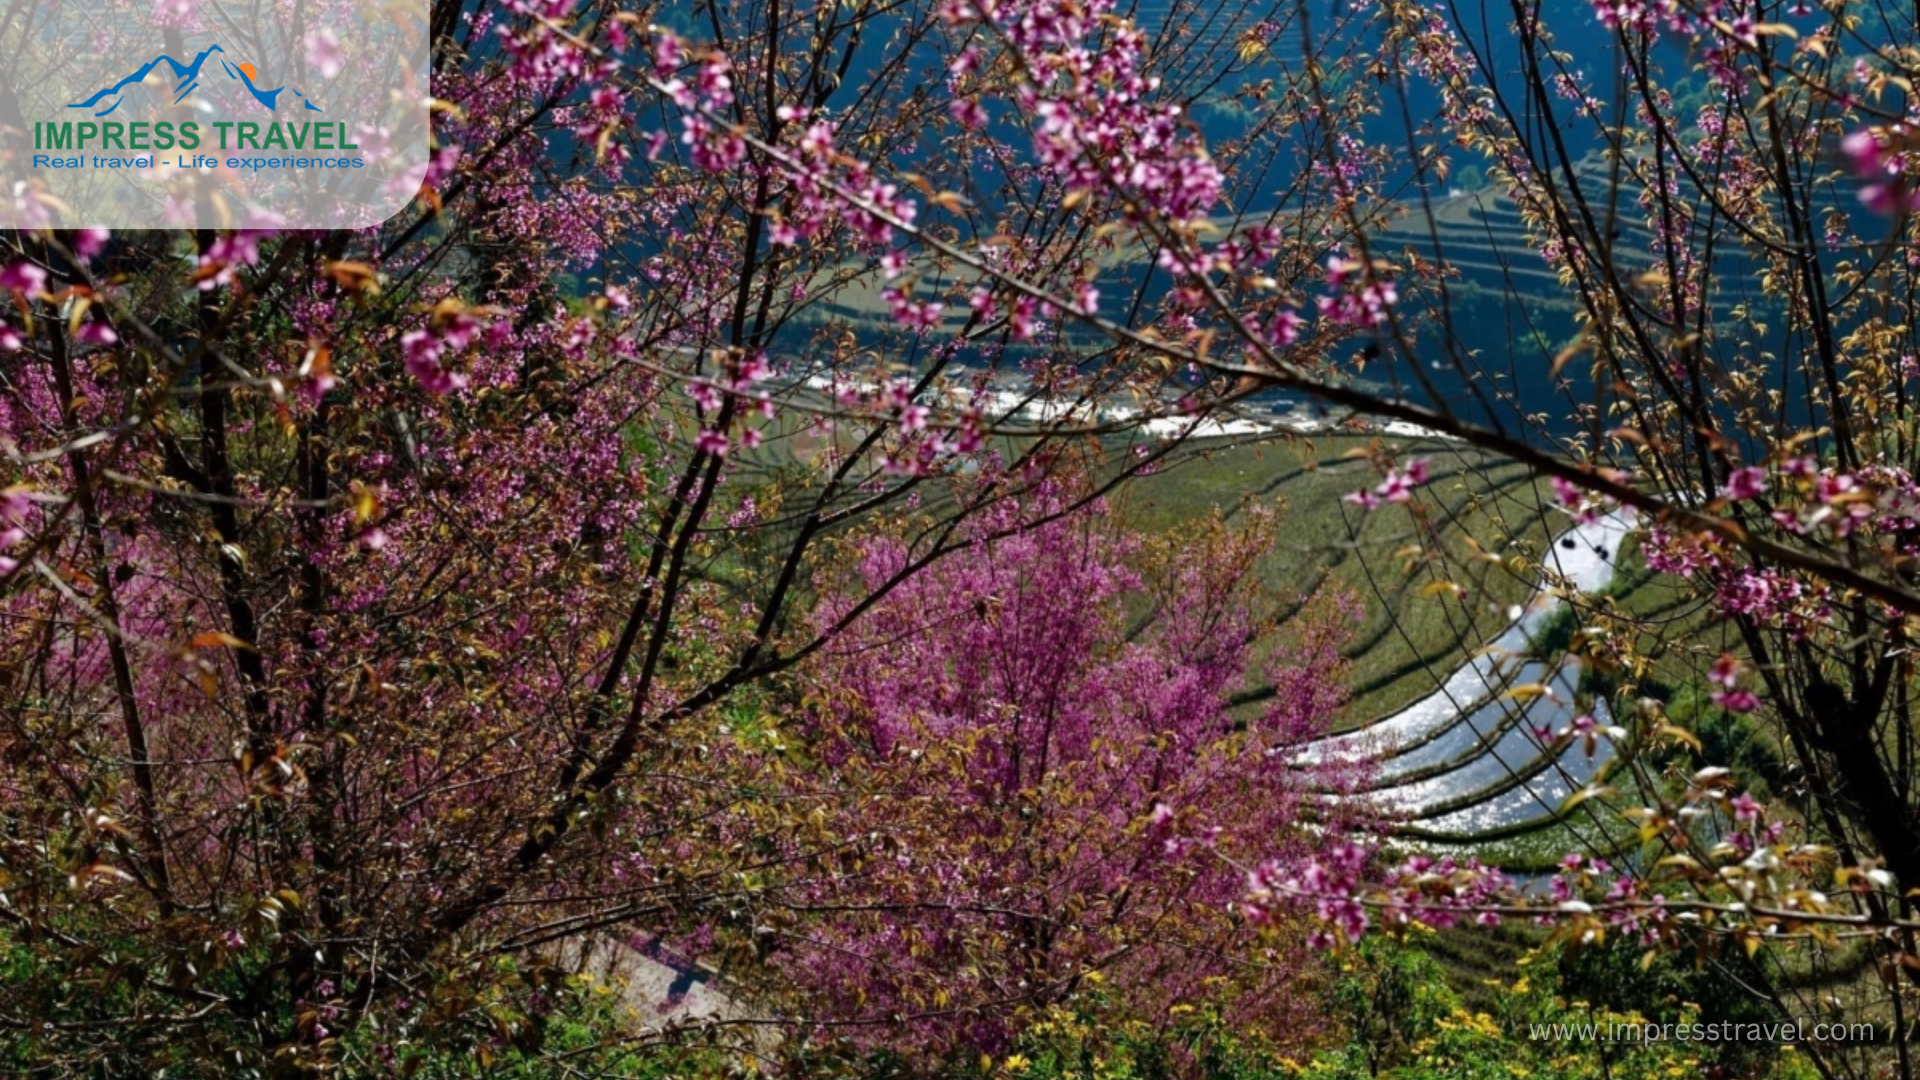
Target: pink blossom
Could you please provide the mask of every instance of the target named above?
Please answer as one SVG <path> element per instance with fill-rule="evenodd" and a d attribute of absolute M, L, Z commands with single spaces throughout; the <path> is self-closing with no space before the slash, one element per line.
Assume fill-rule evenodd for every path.
<path fill-rule="evenodd" d="M 731 77 L 732 67 L 726 53 L 712 49 L 699 69 L 696 84 L 696 90 L 707 108 L 718 110 L 730 105 L 733 100 L 733 83 Z"/>
<path fill-rule="evenodd" d="M 151 11 L 155 26 L 163 28 L 185 28 L 192 26 L 197 0 L 154 0 Z"/>
<path fill-rule="evenodd" d="M 987 126 L 989 120 L 988 115 L 977 99 L 970 97 L 956 97 L 949 104 L 949 110 L 954 119 L 966 129 L 977 131 Z"/>
<path fill-rule="evenodd" d="M 26 539 L 27 535 L 23 527 L 31 504 L 23 489 L 13 488 L 0 492 L 0 577 L 5 577 L 13 573 L 20 565 L 18 560 L 6 556 L 4 552 Z"/>
<path fill-rule="evenodd" d="M 1878 134 L 1873 129 L 1862 129 L 1846 136 L 1841 142 L 1841 151 L 1852 167 L 1856 175 L 1864 178 L 1876 175 L 1884 169 L 1891 159 Z"/>
<path fill-rule="evenodd" d="M 98 227 L 88 227 L 75 230 L 72 240 L 72 250 L 82 258 L 92 258 L 105 248 L 110 236 L 109 230 Z"/>
<path fill-rule="evenodd" d="M 1758 467 L 1749 466 L 1732 470 L 1723 493 L 1727 498 L 1739 501 L 1757 498 L 1766 492 L 1766 471 Z"/>
<path fill-rule="evenodd" d="M 417 377 L 422 373 L 419 369 L 437 366 L 441 353 L 441 345 L 431 332 L 425 329 L 413 329 L 402 334 L 400 341 L 405 362 Z"/>
<path fill-rule="evenodd" d="M 462 156 L 462 147 L 452 144 L 439 146 L 431 152 L 422 182 L 426 186 L 436 188 L 443 186 L 447 178 L 451 176 Z"/>
<path fill-rule="evenodd" d="M 1076 309 L 1081 314 L 1091 316 L 1097 314 L 1100 291 L 1090 282 L 1080 284 L 1076 293 Z"/>
<path fill-rule="evenodd" d="M 1410 497 L 1414 486 L 1403 472 L 1394 471 L 1389 473 L 1384 482 L 1375 490 L 1384 502 L 1392 503 L 1406 502 Z"/>
<path fill-rule="evenodd" d="M 42 293 L 48 279 L 47 271 L 33 263 L 21 261 L 0 269 L 0 289 L 11 290 L 32 297 Z"/>
<path fill-rule="evenodd" d="M 74 340 L 79 343 L 106 346 L 114 345 L 118 340 L 117 334 L 107 322 L 95 319 L 83 322 L 75 333 Z"/>
<path fill-rule="evenodd" d="M 680 40 L 672 31 L 654 25 L 651 30 L 655 35 L 652 52 L 655 71 L 660 78 L 665 79 L 673 75 L 685 63 Z"/>
<path fill-rule="evenodd" d="M 308 65 L 326 79 L 336 78 L 344 68 L 345 52 L 337 36 L 330 29 L 322 28 L 308 33 L 305 42 L 305 58 Z"/>
<path fill-rule="evenodd" d="M 1269 337 L 1273 344 L 1284 347 L 1294 344 L 1299 338 L 1301 329 L 1305 324 L 1305 320 L 1292 308 L 1285 308 L 1275 314 L 1268 327 Z"/>
<path fill-rule="evenodd" d="M 402 334 L 400 341 L 405 365 L 408 371 L 429 393 L 444 395 L 467 385 L 467 376 L 449 371 L 441 363 L 443 344 L 430 330 L 416 329 Z"/>
<path fill-rule="evenodd" d="M 236 229 L 220 235 L 209 245 L 199 260 L 197 288 L 201 291 L 209 291 L 232 284 L 236 278 L 238 267 L 256 265 L 260 259 L 259 240 L 272 233 L 254 229 Z"/>
<path fill-rule="evenodd" d="M 1346 497 L 1347 501 L 1357 503 L 1367 509 L 1372 509 L 1382 501 L 1389 503 L 1400 503 L 1408 501 L 1415 489 L 1426 484 L 1430 477 L 1429 464 L 1423 459 L 1414 459 L 1403 469 L 1390 470 L 1385 479 L 1371 494 L 1379 498 L 1374 501 L 1356 498 L 1352 494 Z"/>
<path fill-rule="evenodd" d="M 439 331 L 441 344 L 448 350 L 457 353 L 467 348 L 479 334 L 483 324 L 469 312 L 461 311 L 448 316 Z"/>

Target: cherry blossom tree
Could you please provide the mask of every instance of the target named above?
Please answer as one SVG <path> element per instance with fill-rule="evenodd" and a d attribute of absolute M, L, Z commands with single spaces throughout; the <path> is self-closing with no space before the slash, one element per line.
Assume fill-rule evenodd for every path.
<path fill-rule="evenodd" d="M 1002 673 L 1050 662 L 1085 699 L 1031 753 L 1002 717 L 943 706 L 933 731 L 906 722 L 940 683 L 883 690 L 837 649 L 942 610 L 931 584 L 999 573 L 976 549 L 1061 542 L 1049 529 L 1256 394 L 1291 391 L 1341 415 L 1400 420 L 1526 464 L 1578 513 L 1610 500 L 1643 514 L 1649 564 L 1696 587 L 1729 636 L 1664 645 L 1696 656 L 1717 708 L 1775 718 L 1799 769 L 1792 804 L 1739 798 L 1723 773 L 1668 777 L 1631 752 L 1624 768 L 1656 796 L 1633 812 L 1655 854 L 1616 871 L 1580 853 L 1551 903 L 1576 935 L 1616 927 L 1671 942 L 1693 927 L 1740 945 L 1792 930 L 1871 934 L 1896 983 L 1908 977 L 1914 857 L 1906 620 L 1913 612 L 1909 289 L 1910 28 L 1839 5 L 1514 5 L 1498 17 L 1415 3 L 1188 7 L 1140 21 L 1108 0 L 702 5 L 685 10 L 543 0 L 442 0 L 432 6 L 435 149 L 415 204 L 381 229 L 308 235 L 261 217 L 233 230 L 111 237 L 79 220 L 8 237 L 0 263 L 0 435 L 9 470 L 0 511 L 0 777 L 8 946 L 34 975 L 0 989 L 0 1025 L 41 1032 L 35 1062 L 115 1073 L 218 1060 L 258 1073 L 332 1069 L 371 1031 L 375 1057 L 439 1031 L 507 1041 L 537 1022 L 535 996 L 504 991 L 503 957 L 536 984 L 545 945 L 606 926 L 725 936 L 821 852 L 786 821 L 751 843 L 766 790 L 796 783 L 791 764 L 735 737 L 738 720 L 788 706 L 810 659 L 847 684 L 814 711 L 862 783 L 894 777 L 923 801 L 955 785 L 957 762 L 998 762 L 999 790 L 967 793 L 975 842 L 1031 787 L 1101 841 L 1027 879 L 1013 914 L 962 928 L 1032 935 L 1065 879 L 1113 881 L 1145 828 L 1218 842 L 1142 873 L 1201 914 L 1165 942 L 1109 909 L 1082 923 L 1121 935 L 1021 954 L 1036 995 L 1083 966 L 1153 969 L 1193 942 L 1234 938 L 1216 858 L 1240 863 L 1251 914 L 1297 901 L 1351 935 L 1378 915 L 1446 921 L 1540 910 L 1473 864 L 1416 860 L 1391 871 L 1363 844 L 1257 851 L 1235 810 L 1269 781 L 1292 816 L 1296 778 L 1242 771 L 1273 721 L 1208 740 L 1212 696 L 1247 667 L 1243 608 L 1201 638 L 1182 604 L 1128 649 L 1098 619 L 1083 626 L 1086 655 L 1037 652 Z M 1450 169 L 1479 166 L 1520 225 L 1511 257 L 1540 261 L 1577 312 L 1546 351 L 1489 358 L 1461 334 L 1459 272 L 1434 216 Z M 1095 754 L 1097 736 L 1139 752 L 1143 729 L 1110 687 L 1156 662 L 1192 697 L 1153 700 L 1194 756 L 1164 787 Z M 1618 674 L 1620 738 L 1630 752 L 1691 735 L 1637 695 L 1644 642 L 1620 622 L 1580 640 Z M 1383 439 L 1359 506 L 1419 514 L 1427 475 L 1417 455 Z M 1567 383 L 1564 423 L 1488 387 L 1523 362 Z M 871 925 L 910 934 L 915 878 L 895 876 Z M 1192 118 L 1224 86 L 1242 122 L 1212 141 Z M 1572 63 L 1566 46 L 1599 27 L 1610 36 L 1594 67 Z M 1138 592 L 1121 542 L 1096 589 Z M 1424 240 L 1387 242 L 1407 205 L 1428 216 Z M 907 765 L 899 753 L 933 734 L 961 746 Z M 1418 556 L 1474 565 L 1422 530 Z M 1318 689 L 1294 700 L 1307 727 L 1325 715 Z M 1011 633 L 989 603 L 971 630 Z M 849 550 L 866 572 L 825 574 Z"/>
<path fill-rule="evenodd" d="M 384 227 L 360 232 L 289 232 L 263 214 L 232 230 L 112 235 L 77 221 L 8 236 L 0 260 L 0 450 L 7 462 L 0 516 L 0 911 L 8 960 L 0 1016 L 21 1069 L 122 1074 L 216 1068 L 228 1076 L 390 1070 L 430 1045 L 490 1053 L 537 1039 L 555 943 L 600 931 L 724 939 L 772 881 L 821 853 L 808 843 L 769 854 L 743 837 L 788 766 L 735 737 L 739 718 L 793 706 L 795 672 L 920 575 L 996 535 L 985 521 L 1052 489 L 1064 516 L 1167 457 L 1236 390 L 1148 344 L 1183 339 L 1206 296 L 1165 287 L 1199 253 L 1197 220 L 1180 223 L 1153 276 L 1132 272 L 1135 249 L 1167 216 L 1206 214 L 1273 160 L 1301 161 L 1371 99 L 1357 85 L 1332 106 L 1274 87 L 1242 146 L 1208 149 L 1181 117 L 1241 49 L 1301 24 L 1245 18 L 1198 37 L 1191 8 L 1156 35 L 1076 11 L 1026 44 L 1112 40 L 1098 65 L 1042 74 L 947 5 L 705 5 L 689 13 L 568 4 L 445 0 L 432 6 L 435 148 L 415 203 Z M 1283 215 L 1237 241 L 1265 272 L 1235 285 L 1286 338 L 1337 340 L 1388 299 L 1369 282 L 1334 286 L 1358 314 L 1305 331 L 1289 297 L 1320 282 L 1325 251 L 1376 205 L 1377 153 L 1343 168 L 1335 214 L 1303 171 Z M 1104 188 L 1075 161 L 1086 138 L 1120 139 L 1158 208 Z M 833 581 L 827 609 L 820 576 L 859 537 L 903 546 L 890 573 Z M 330 62 L 318 30 L 307 60 Z"/>
<path fill-rule="evenodd" d="M 1321 973 L 1299 930 L 1264 938 L 1241 904 L 1247 859 L 1305 860 L 1373 824 L 1351 790 L 1363 771 L 1342 760 L 1296 768 L 1297 747 L 1326 729 L 1344 698 L 1342 650 L 1359 618 L 1356 597 L 1334 593 L 1312 599 L 1265 658 L 1255 656 L 1276 602 L 1258 576 L 1277 524 L 1268 512 L 1241 526 L 1199 523 L 1186 543 L 1153 542 L 1120 529 L 1098 506 L 1059 518 L 1068 493 L 1053 487 L 972 522 L 983 542 L 903 586 L 822 651 L 810 674 L 822 769 L 811 778 L 844 853 L 772 899 L 758 924 L 783 936 L 772 956 L 800 987 L 794 1011 L 818 1021 L 821 1045 L 969 1056 L 1000 1051 L 1021 1023 L 1101 979 L 1146 1021 L 1163 1020 L 1168 1009 L 1213 1004 L 1235 1023 L 1255 1024 L 1304 1046 L 1323 1030 L 1305 990 Z M 823 621 L 898 572 L 910 549 L 891 537 L 862 544 L 857 578 L 819 608 Z M 1258 711 L 1230 711 L 1228 701 L 1254 675 L 1278 692 Z"/>
<path fill-rule="evenodd" d="M 1910 362 L 1903 308 L 1912 198 L 1906 178 L 1910 117 L 1889 99 L 1908 93 L 1907 26 L 1837 8 L 1677 4 L 1559 9 L 1517 3 L 1500 28 L 1451 8 L 1381 4 L 1371 74 L 1436 102 L 1432 128 L 1417 128 L 1408 102 L 1407 162 L 1416 203 L 1430 216 L 1458 148 L 1483 165 L 1518 224 L 1514 254 L 1541 259 L 1574 306 L 1570 340 L 1532 358 L 1568 395 L 1564 418 L 1541 424 L 1537 403 L 1497 392 L 1448 393 L 1427 372 L 1451 369 L 1466 388 L 1494 381 L 1452 317 L 1449 256 L 1438 230 L 1398 251 L 1382 248 L 1359 216 L 1377 208 L 1339 200 L 1354 185 L 1346 164 L 1367 159 L 1368 140 L 1348 132 L 1309 168 L 1353 230 L 1346 247 L 1322 246 L 1326 273 L 1311 307 L 1240 290 L 1285 253 L 1263 246 L 1257 229 L 1212 236 L 1193 216 L 1217 197 L 1201 144 L 1164 134 L 1127 65 L 1137 56 L 1123 33 L 1114 52 L 1077 52 L 1104 12 L 1015 3 L 950 5 L 952 21 L 984 30 L 1016 69 L 1010 97 L 1038 119 L 1033 150 L 1078 200 L 1110 196 L 1119 221 L 1175 280 L 1182 335 L 1144 335 L 1081 312 L 1087 325 L 1200 370 L 1224 392 L 1301 389 L 1323 402 L 1417 423 L 1524 462 L 1551 480 L 1561 502 L 1582 517 L 1615 502 L 1644 515 L 1648 566 L 1687 581 L 1733 636 L 1657 644 L 1694 655 L 1714 707 L 1738 715 L 1767 710 L 1801 778 L 1777 808 L 1741 795 L 1718 770 L 1665 778 L 1645 750 L 1697 738 L 1639 693 L 1648 671 L 1634 627 L 1610 617 L 1581 639 L 1590 660 L 1618 674 L 1615 710 L 1634 724 L 1610 729 L 1584 716 L 1573 735 L 1625 744 L 1625 771 L 1653 801 L 1630 812 L 1653 856 L 1599 871 L 1610 917 L 1653 942 L 1683 937 L 1752 945 L 1782 931 L 1880 934 L 1888 972 L 1910 970 L 1908 892 L 1913 889 L 1905 621 L 1919 602 L 1910 581 L 1913 493 L 1905 420 Z M 1373 902 L 1399 917 L 1497 917 L 1504 893 L 1478 866 L 1414 861 Z M 1363 851 L 1340 851 L 1304 887 L 1256 872 L 1256 895 L 1315 895 L 1325 915 L 1357 931 L 1364 911 L 1351 894 L 1367 865 Z M 1418 464 L 1382 456 L 1385 482 L 1354 497 L 1362 506 L 1413 501 Z M 1384 355 L 1422 404 L 1367 391 L 1339 378 Z M 1608 32 L 1605 80 L 1590 79 L 1565 48 L 1592 20 Z M 1575 935 L 1602 932 L 1592 900 L 1556 895 Z M 1343 366 L 1329 327 L 1371 342 Z M 1592 885 L 1593 859 L 1574 855 L 1567 880 Z M 915 241 L 958 259 L 955 245 L 916 229 Z M 872 209 L 873 199 L 830 180 L 843 201 Z M 1893 1024 L 1905 1027 L 1903 991 L 1887 1000 Z M 1301 92 L 1327 102 L 1328 85 L 1310 77 Z"/>
<path fill-rule="evenodd" d="M 1620 763 L 1610 787 L 1580 793 L 1627 815 L 1641 847 L 1627 860 L 1574 851 L 1550 893 L 1517 896 L 1480 867 L 1329 862 L 1306 891 L 1356 933 L 1370 908 L 1392 921 L 1549 912 L 1574 941 L 1623 932 L 1656 947 L 1702 948 L 1785 1012 L 1807 1015 L 1821 1008 L 1758 949 L 1783 936 L 1839 949 L 1864 939 L 1883 975 L 1878 1021 L 1899 1034 L 1912 1027 L 1916 808 L 1911 787 L 1913 672 L 1905 634 L 1915 608 L 1911 278 L 1915 266 L 1910 165 L 1912 23 L 1848 5 L 1678 4 L 1516 5 L 1481 23 L 1440 5 L 1381 5 L 1408 86 L 1432 95 L 1449 163 L 1484 165 L 1491 193 L 1448 196 L 1439 165 L 1420 176 L 1423 211 L 1439 221 L 1446 203 L 1514 223 L 1471 242 L 1433 232 L 1419 246 L 1435 261 L 1538 260 L 1573 303 L 1555 336 L 1523 336 L 1489 364 L 1466 327 L 1436 309 L 1439 326 L 1395 335 L 1403 361 L 1445 356 L 1444 366 L 1486 386 L 1500 369 L 1543 372 L 1545 390 L 1514 390 L 1453 411 L 1478 410 L 1483 442 L 1508 441 L 1550 453 L 1558 500 L 1578 514 L 1619 502 L 1643 511 L 1645 562 L 1692 598 L 1684 637 L 1604 599 L 1583 601 L 1575 648 L 1607 677 Z M 1742 789 L 1755 779 L 1671 751 L 1701 744 L 1656 687 L 1685 679 L 1713 711 L 1755 725 L 1786 759 L 1785 779 L 1759 800 Z M 1904 1039 L 1880 1061 L 1839 1051 L 1821 1054 L 1822 1069 L 1912 1073 Z M 1287 895 L 1299 881 L 1260 879 L 1261 894 Z"/>

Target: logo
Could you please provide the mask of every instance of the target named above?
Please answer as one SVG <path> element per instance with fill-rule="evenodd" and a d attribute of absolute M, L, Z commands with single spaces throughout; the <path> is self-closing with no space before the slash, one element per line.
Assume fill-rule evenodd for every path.
<path fill-rule="evenodd" d="M 30 31 L 0 25 L 0 98 L 12 97 L 0 114 L 0 229 L 102 226 L 114 229 L 246 227 L 252 221 L 293 229 L 367 228 L 413 207 L 431 166 L 430 0 L 387 0 L 331 6 L 324 21 L 300 14 L 303 5 L 260 4 L 257 0 L 199 0 L 183 5 L 142 0 L 51 0 L 38 5 Z"/>
<path fill-rule="evenodd" d="M 92 114 L 97 118 L 110 115 L 121 106 L 123 91 L 132 86 L 143 85 L 155 69 L 164 62 L 173 70 L 176 92 L 172 103 L 177 104 L 199 85 L 203 69 L 210 58 L 219 52 L 218 64 L 230 78 L 240 81 L 251 97 L 270 112 L 276 109 L 280 93 L 289 91 L 311 111 L 325 111 L 306 98 L 302 92 L 285 86 L 271 90 L 263 90 L 256 85 L 258 71 L 252 63 L 228 61 L 221 46 L 215 43 L 197 55 L 189 66 L 165 54 L 158 55 L 133 72 L 112 85 L 102 88 L 83 101 L 71 103 L 68 108 L 93 109 L 105 103 L 105 107 Z"/>

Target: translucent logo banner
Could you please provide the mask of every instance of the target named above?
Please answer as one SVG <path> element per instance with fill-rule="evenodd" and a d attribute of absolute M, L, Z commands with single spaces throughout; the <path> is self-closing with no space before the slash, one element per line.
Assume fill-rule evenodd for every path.
<path fill-rule="evenodd" d="M 16 7 L 0 27 L 0 228 L 104 226 L 115 229 L 212 227 L 355 228 L 377 225 L 406 207 L 419 191 L 429 163 L 429 37 L 427 0 L 349 0 L 234 3 L 217 0 L 55 0 Z"/>

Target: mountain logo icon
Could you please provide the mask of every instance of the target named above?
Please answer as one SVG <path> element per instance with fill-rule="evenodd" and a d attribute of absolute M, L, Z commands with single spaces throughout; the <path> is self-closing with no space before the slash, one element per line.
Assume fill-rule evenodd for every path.
<path fill-rule="evenodd" d="M 257 68 L 249 62 L 228 60 L 222 47 L 215 43 L 197 55 L 188 65 L 164 54 L 158 55 L 133 72 L 112 85 L 102 88 L 84 100 L 70 104 L 69 108 L 98 109 L 93 115 L 103 117 L 115 111 L 123 101 L 122 93 L 126 88 L 143 84 L 153 71 L 163 63 L 172 70 L 176 92 L 173 100 L 176 104 L 200 84 L 202 73 L 211 57 L 216 60 L 215 77 L 223 71 L 227 77 L 239 81 L 251 97 L 270 112 L 276 110 L 281 93 L 290 93 L 302 102 L 307 111 L 324 111 L 297 89 L 287 86 L 265 91 L 257 85 L 260 78 Z"/>

